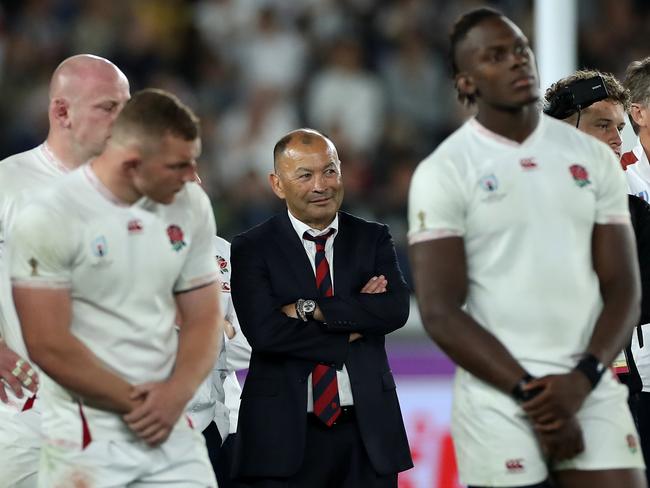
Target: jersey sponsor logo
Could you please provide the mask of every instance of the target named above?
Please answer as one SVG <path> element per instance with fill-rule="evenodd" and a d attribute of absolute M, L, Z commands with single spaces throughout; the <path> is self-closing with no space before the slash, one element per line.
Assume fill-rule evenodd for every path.
<path fill-rule="evenodd" d="M 127 227 L 130 234 L 134 233 L 138 233 L 142 232 L 143 228 L 142 220 L 138 219 L 133 219 L 128 222 Z"/>
<path fill-rule="evenodd" d="M 635 195 L 642 199 L 646 201 L 648 201 L 648 192 L 644 190 L 644 191 L 639 192 Z"/>
<path fill-rule="evenodd" d="M 525 170 L 529 170 L 536 169 L 538 166 L 534 158 L 524 158 L 519 161 L 520 166 Z"/>
<path fill-rule="evenodd" d="M 92 251 L 94 256 L 101 258 L 105 257 L 108 253 L 108 245 L 105 236 L 99 236 L 93 240 L 91 245 Z"/>
<path fill-rule="evenodd" d="M 231 289 L 229 282 L 221 282 L 221 288 L 223 292 L 225 292 L 230 293 Z"/>
<path fill-rule="evenodd" d="M 523 472 L 525 468 L 524 467 L 524 460 L 521 458 L 515 458 L 517 459 L 512 459 L 506 460 L 505 465 L 506 468 L 509 473 L 516 473 Z"/>
<path fill-rule="evenodd" d="M 574 164 L 569 167 L 569 170 L 576 184 L 581 188 L 586 186 L 590 184 L 589 176 L 587 171 L 585 167 L 578 164 Z"/>
<path fill-rule="evenodd" d="M 182 229 L 177 225 L 173 225 L 168 226 L 167 230 L 167 234 L 170 240 L 173 249 L 178 252 L 184 247 L 186 246 L 186 242 L 184 240 L 184 235 Z"/>
<path fill-rule="evenodd" d="M 495 192 L 498 188 L 498 180 L 494 174 L 491 174 L 484 176 L 480 179 L 479 184 L 482 189 L 488 192 Z"/>
<path fill-rule="evenodd" d="M 219 269 L 220 273 L 223 274 L 227 273 L 229 271 L 228 267 L 228 263 L 226 259 L 219 255 L 216 255 L 216 259 Z"/>

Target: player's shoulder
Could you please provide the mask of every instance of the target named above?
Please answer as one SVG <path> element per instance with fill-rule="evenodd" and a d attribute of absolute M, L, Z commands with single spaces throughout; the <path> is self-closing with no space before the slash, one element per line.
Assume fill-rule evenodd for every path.
<path fill-rule="evenodd" d="M 216 254 L 220 255 L 225 257 L 230 255 L 230 249 L 231 245 L 229 241 L 217 235 L 213 236 L 213 241 Z"/>
<path fill-rule="evenodd" d="M 17 183 L 23 179 L 25 174 L 33 170 L 37 157 L 37 152 L 38 148 L 34 148 L 23 152 L 12 155 L 0 161 L 0 187 L 8 189 L 13 189 L 20 185 Z"/>
<path fill-rule="evenodd" d="M 182 207 L 185 206 L 195 209 L 199 209 L 206 206 L 211 206 L 210 198 L 202 187 L 197 182 L 189 182 L 184 185 L 184 187 L 176 196 L 174 200 L 173 205 Z"/>
<path fill-rule="evenodd" d="M 586 150 L 588 155 L 604 155 L 611 159 L 612 151 L 606 144 L 594 137 L 578 129 L 572 125 L 543 114 L 542 116 L 544 121 L 546 133 L 543 143 L 546 144 L 547 139 L 554 141 L 551 147 L 578 154 L 584 154 Z"/>
<path fill-rule="evenodd" d="M 459 167 L 472 159 L 465 157 L 469 148 L 476 144 L 476 138 L 472 137 L 470 125 L 469 121 L 458 128 L 436 147 L 434 151 L 424 158 L 418 165 L 415 171 L 413 178 L 421 178 L 430 173 L 436 171 L 449 167 Z"/>

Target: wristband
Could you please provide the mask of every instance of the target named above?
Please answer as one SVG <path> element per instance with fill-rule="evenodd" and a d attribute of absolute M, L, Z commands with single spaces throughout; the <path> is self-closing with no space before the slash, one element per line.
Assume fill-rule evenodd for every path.
<path fill-rule="evenodd" d="M 600 380 L 605 370 L 604 366 L 596 356 L 587 352 L 577 364 L 574 369 L 584 374 L 590 383 L 592 390 L 594 389 Z"/>
<path fill-rule="evenodd" d="M 535 378 L 528 373 L 526 373 L 517 383 L 511 392 L 511 396 L 519 403 L 523 403 L 528 401 L 535 397 L 541 392 L 542 388 L 540 387 L 530 390 L 524 390 L 523 387 Z"/>

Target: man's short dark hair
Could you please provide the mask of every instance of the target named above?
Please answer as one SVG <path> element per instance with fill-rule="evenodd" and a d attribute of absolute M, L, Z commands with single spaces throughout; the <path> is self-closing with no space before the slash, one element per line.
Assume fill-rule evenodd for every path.
<path fill-rule="evenodd" d="M 274 170 L 277 171 L 277 165 L 279 157 L 283 154 L 287 147 L 295 137 L 302 137 L 301 142 L 306 145 L 310 144 L 313 138 L 319 136 L 331 142 L 331 139 L 326 135 L 314 129 L 306 128 L 302 128 L 290 132 L 281 138 L 275 145 L 273 150 Z"/>
<path fill-rule="evenodd" d="M 628 65 L 625 74 L 625 78 L 623 84 L 630 92 L 631 103 L 640 104 L 650 108 L 650 57 L 646 57 L 645 59 L 634 61 Z M 639 131 L 639 127 L 630 116 L 631 125 L 637 135 Z"/>
<path fill-rule="evenodd" d="M 625 111 L 629 111 L 630 101 L 629 91 L 610 73 L 584 69 L 575 72 L 571 75 L 561 79 L 554 83 L 546 90 L 544 98 L 545 100 L 545 106 L 549 104 L 560 95 L 565 88 L 580 80 L 590 79 L 599 75 L 602 79 L 608 95 L 605 99 L 622 105 Z"/>
<path fill-rule="evenodd" d="M 169 133 L 184 140 L 192 141 L 198 138 L 200 134 L 200 125 L 198 117 L 174 95 L 166 91 L 158 89 L 144 89 L 134 94 L 131 99 L 127 102 L 115 121 L 112 130 L 112 138 L 125 139 L 132 137 L 159 140 Z"/>
<path fill-rule="evenodd" d="M 456 50 L 459 43 L 467 36 L 468 32 L 478 24 L 487 18 L 500 17 L 505 17 L 502 13 L 494 9 L 486 7 L 482 7 L 465 13 L 457 19 L 452 28 L 449 38 L 450 42 L 448 56 L 452 77 L 453 79 L 459 72 L 458 64 L 456 60 Z M 459 101 L 464 104 L 470 105 L 475 102 L 475 96 L 464 94 L 458 92 L 457 96 Z"/>

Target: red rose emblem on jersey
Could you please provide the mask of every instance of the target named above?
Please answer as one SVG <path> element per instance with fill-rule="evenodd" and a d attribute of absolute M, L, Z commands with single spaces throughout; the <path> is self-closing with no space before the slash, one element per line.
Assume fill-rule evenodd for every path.
<path fill-rule="evenodd" d="M 589 176 L 587 171 L 584 166 L 575 164 L 571 166 L 570 165 L 569 169 L 573 177 L 575 182 L 579 187 L 583 187 L 590 184 Z"/>
<path fill-rule="evenodd" d="M 167 234 L 174 250 L 178 252 L 185 246 L 186 246 L 186 242 L 184 240 L 184 235 L 182 230 L 179 226 L 175 225 L 170 225 L 167 229 Z"/>
<path fill-rule="evenodd" d="M 216 258 L 219 268 L 220 272 L 223 274 L 227 272 L 228 272 L 228 263 L 224 257 L 217 255 Z"/>

